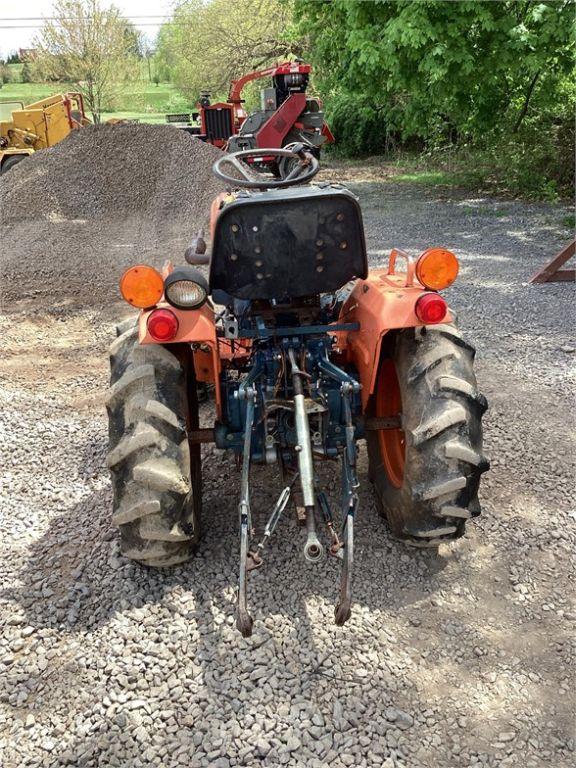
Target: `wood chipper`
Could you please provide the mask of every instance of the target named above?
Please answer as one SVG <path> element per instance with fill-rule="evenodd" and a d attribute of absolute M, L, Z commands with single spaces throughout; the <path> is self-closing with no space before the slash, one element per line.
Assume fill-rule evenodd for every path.
<path fill-rule="evenodd" d="M 53 96 L 28 105 L 16 101 L 0 103 L 0 173 L 4 173 L 34 152 L 54 145 L 66 137 L 72 131 L 92 123 L 85 115 L 83 96 L 79 93 L 73 92 Z"/>
<path fill-rule="evenodd" d="M 203 92 L 197 105 L 198 111 L 191 114 L 178 114 L 166 115 L 169 122 L 178 123 L 189 133 L 230 153 L 248 149 L 265 148 L 282 148 L 297 142 L 302 143 L 318 158 L 324 144 L 334 142 L 334 138 L 324 118 L 321 100 L 307 94 L 312 66 L 298 60 L 288 61 L 249 73 L 231 83 L 227 102 L 211 103 L 209 92 Z M 271 84 L 261 90 L 261 109 L 248 114 L 244 109 L 243 90 L 248 83 L 265 78 L 271 78 Z M 289 168 L 286 159 L 271 164 L 263 154 L 261 164 L 268 165 L 276 175 L 287 175 Z"/>
<path fill-rule="evenodd" d="M 490 466 L 482 451 L 481 418 L 488 404 L 478 391 L 473 368 L 475 349 L 463 337 L 440 291 L 455 282 L 459 268 L 456 256 L 443 247 L 430 247 L 416 259 L 397 248 L 391 252 L 387 268 L 369 270 L 360 205 L 356 196 L 339 184 L 308 184 L 318 171 L 318 160 L 302 145 L 289 149 L 268 148 L 225 154 L 214 164 L 214 174 L 233 190 L 217 197 L 212 208 L 212 252 L 199 237 L 185 253 L 187 266 L 166 265 L 163 272 L 137 263 L 123 274 L 119 288 L 124 299 L 141 313 L 120 325 L 111 349 L 111 386 L 108 396 L 110 448 L 107 460 L 112 476 L 114 495 L 113 521 L 119 528 L 123 555 L 147 566 L 164 567 L 186 562 L 200 541 L 202 497 L 201 443 L 209 442 L 236 455 L 239 467 L 238 496 L 239 551 L 237 625 L 243 636 L 251 635 L 253 621 L 248 609 L 249 575 L 272 555 L 271 536 L 290 505 L 303 529 L 303 558 L 320 566 L 326 556 L 337 558 L 342 568 L 334 621 L 344 625 L 351 613 L 351 586 L 359 481 L 357 456 L 362 442 L 367 445 L 370 481 L 392 534 L 413 547 L 437 547 L 463 535 L 466 521 L 480 514 L 478 491 L 481 475 Z M 262 531 L 255 528 L 250 489 L 253 468 L 259 464 L 278 468 L 278 498 Z M 214 393 L 215 421 L 209 429 L 198 427 L 197 384 L 209 381 Z M 320 480 L 321 462 L 336 462 L 342 476 L 338 510 Z M 256 161 L 271 154 L 277 163 L 287 158 L 293 168 L 284 180 L 256 171 Z M 208 277 L 199 267 L 208 265 Z"/>

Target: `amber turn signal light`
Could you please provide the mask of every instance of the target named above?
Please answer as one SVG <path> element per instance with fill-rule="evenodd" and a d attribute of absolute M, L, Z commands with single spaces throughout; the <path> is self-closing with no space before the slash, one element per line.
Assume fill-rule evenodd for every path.
<path fill-rule="evenodd" d="M 136 265 L 125 271 L 120 280 L 120 292 L 125 301 L 135 307 L 143 309 L 149 308 L 155 306 L 162 296 L 164 288 L 163 278 L 159 272 L 150 266 L 144 265 Z"/>
<path fill-rule="evenodd" d="M 440 290 L 446 288 L 452 284 L 458 275 L 459 265 L 457 258 L 453 253 L 445 249 L 439 248 L 432 248 L 425 251 L 419 258 L 416 265 L 416 276 L 420 283 L 431 290 Z"/>

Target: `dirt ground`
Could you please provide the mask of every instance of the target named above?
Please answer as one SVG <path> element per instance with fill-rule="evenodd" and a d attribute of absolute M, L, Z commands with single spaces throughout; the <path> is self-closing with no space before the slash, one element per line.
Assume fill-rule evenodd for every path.
<path fill-rule="evenodd" d="M 2 340 L 0 379 L 0 768 L 27 766 L 279 766 L 493 767 L 564 768 L 574 765 L 574 517 L 574 285 L 527 285 L 529 275 L 569 240 L 564 207 L 482 198 L 468 192 L 403 185 L 371 169 L 351 182 L 363 205 L 371 265 L 382 265 L 392 245 L 416 254 L 434 243 L 452 248 L 462 260 L 460 277 L 448 294 L 466 336 L 476 345 L 479 386 L 491 405 L 485 419 L 485 451 L 493 463 L 480 488 L 484 515 L 469 526 L 466 538 L 438 553 L 412 551 L 392 540 L 374 505 L 363 449 L 353 617 L 343 629 L 332 624 L 338 574 L 333 561 L 312 568 L 301 557 L 302 536 L 287 518 L 271 543 L 268 563 L 251 579 L 250 599 L 256 619 L 254 636 L 244 641 L 234 629 L 238 475 L 232 460 L 208 447 L 203 453 L 205 536 L 196 560 L 167 574 L 144 570 L 121 558 L 111 524 L 111 490 L 105 463 L 107 428 L 103 402 L 107 385 L 107 346 L 113 337 L 113 321 L 128 314 L 114 287 L 125 264 L 180 259 L 191 234 L 180 223 L 117 218 L 106 221 L 48 220 L 20 222 L 1 228 Z M 256 472 L 253 505 L 263 519 L 280 490 L 269 471 Z"/>

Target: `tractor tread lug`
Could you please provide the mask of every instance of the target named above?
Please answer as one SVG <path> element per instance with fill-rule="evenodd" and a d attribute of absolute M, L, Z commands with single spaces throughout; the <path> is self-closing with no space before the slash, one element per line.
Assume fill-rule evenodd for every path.
<path fill-rule="evenodd" d="M 476 389 L 472 384 L 460 378 L 447 375 L 438 377 L 436 384 L 436 394 L 440 394 L 444 393 L 448 394 L 455 393 L 464 397 L 474 405 L 480 408 L 480 412 L 484 413 L 488 407 L 487 399 L 480 393 Z"/>
<path fill-rule="evenodd" d="M 439 483 L 420 492 L 418 495 L 421 500 L 428 500 L 433 499 L 453 493 L 467 486 L 467 477 L 463 476 L 448 479 L 443 482 Z"/>
<path fill-rule="evenodd" d="M 462 405 L 454 404 L 451 407 L 446 409 L 437 416 L 432 418 L 427 422 L 412 431 L 414 445 L 418 446 L 439 435 L 449 429 L 467 421 L 467 411 Z"/>
<path fill-rule="evenodd" d="M 127 504 L 120 506 L 112 518 L 113 524 L 117 526 L 129 523 L 152 514 L 157 513 L 161 510 L 161 505 L 158 498 L 150 498 L 138 501 L 132 505 Z"/>
<path fill-rule="evenodd" d="M 448 324 L 438 324 L 426 326 L 428 332 L 438 333 L 459 347 L 465 350 L 471 354 L 472 358 L 474 358 L 476 354 L 476 349 L 470 342 L 466 341 L 459 330 L 455 326 Z"/>
<path fill-rule="evenodd" d="M 427 540 L 448 536 L 451 536 L 457 532 L 457 527 L 453 525 L 445 525 L 430 529 L 411 529 L 406 532 L 411 536 Z"/>
<path fill-rule="evenodd" d="M 442 363 L 454 357 L 454 352 L 448 349 L 444 351 L 440 350 L 433 350 L 424 356 L 412 366 L 408 373 L 408 380 L 411 385 L 421 377 L 429 373 Z"/>
<path fill-rule="evenodd" d="M 126 331 L 117 337 L 109 346 L 109 354 L 113 359 L 118 354 L 129 340 L 138 336 L 138 328 L 134 325 L 126 330 Z"/>
<path fill-rule="evenodd" d="M 116 334 L 119 337 L 126 333 L 129 330 L 137 327 L 138 319 L 138 315 L 130 315 L 123 320 L 116 324 L 115 328 Z"/>
<path fill-rule="evenodd" d="M 125 550 L 124 555 L 129 559 L 141 561 L 148 565 L 152 565 L 152 561 L 166 561 L 176 557 L 183 557 L 185 553 L 177 550 L 173 552 L 167 552 L 165 545 L 160 542 L 156 541 L 155 542 L 147 543 L 141 546 L 134 546 Z"/>
<path fill-rule="evenodd" d="M 179 523 L 170 524 L 168 520 L 158 515 L 153 515 L 144 518 L 139 525 L 139 535 L 144 539 L 154 541 L 179 542 L 189 541 L 191 538 L 183 529 Z"/>
<path fill-rule="evenodd" d="M 463 379 L 453 376 L 447 375 L 443 375 L 438 378 L 436 384 L 436 390 L 439 391 L 457 392 L 467 396 L 473 399 L 477 398 L 477 393 L 475 387 L 471 384 Z"/>
<path fill-rule="evenodd" d="M 138 345 L 132 352 L 132 357 L 135 364 L 146 363 L 165 369 L 180 371 L 181 367 L 180 363 L 176 356 L 160 345 L 154 344 Z"/>
<path fill-rule="evenodd" d="M 144 381 L 154 385 L 155 373 L 154 365 L 144 364 L 127 369 L 124 373 L 110 388 L 107 395 L 106 403 L 109 408 L 113 407 L 116 402 L 121 399 L 125 400 L 127 398 L 128 390 L 140 384 L 140 389 L 144 390 Z"/>
<path fill-rule="evenodd" d="M 159 401 L 150 399 L 145 406 L 145 410 L 148 415 L 154 418 L 158 419 L 175 428 L 181 428 L 181 422 L 176 413 Z"/>
<path fill-rule="evenodd" d="M 487 458 L 480 453 L 474 450 L 468 445 L 458 440 L 450 441 L 445 444 L 445 453 L 447 458 L 453 458 L 478 467 L 479 471 L 484 472 L 489 469 L 489 462 Z"/>
<path fill-rule="evenodd" d="M 186 563 L 190 558 L 190 553 L 187 551 L 180 554 L 166 555 L 162 557 L 147 559 L 144 564 L 148 566 L 156 568 L 171 567 L 177 565 Z"/>
<path fill-rule="evenodd" d="M 147 448 L 157 446 L 160 451 L 164 452 L 167 447 L 168 441 L 160 432 L 150 425 L 145 423 L 138 423 L 132 433 L 126 434 L 120 441 L 108 454 L 106 463 L 109 468 L 117 467 L 121 462 L 128 460 L 135 453 Z"/>
<path fill-rule="evenodd" d="M 161 429 L 169 428 L 167 434 L 174 435 L 180 435 L 180 440 L 185 433 L 185 425 L 175 412 L 158 400 L 149 397 L 145 395 L 134 396 L 127 401 L 125 408 L 125 419 L 127 424 L 132 424 L 142 421 L 147 421 Z"/>
<path fill-rule="evenodd" d="M 179 464 L 176 460 L 164 457 L 152 458 L 138 464 L 133 468 L 133 477 L 139 483 L 147 487 L 160 492 L 168 492 L 178 494 L 187 494 L 190 490 L 190 485 L 188 480 L 184 476 L 181 468 Z"/>
<path fill-rule="evenodd" d="M 440 511 L 438 514 L 439 517 L 446 518 L 455 518 L 462 519 L 466 520 L 471 518 L 471 513 L 467 508 L 458 506 L 452 506 L 446 505 L 441 507 Z"/>
<path fill-rule="evenodd" d="M 408 546 L 415 548 L 438 548 L 442 544 L 449 543 L 454 540 L 454 535 L 445 539 L 440 539 L 436 538 L 432 539 L 420 538 L 403 538 L 403 542 Z"/>

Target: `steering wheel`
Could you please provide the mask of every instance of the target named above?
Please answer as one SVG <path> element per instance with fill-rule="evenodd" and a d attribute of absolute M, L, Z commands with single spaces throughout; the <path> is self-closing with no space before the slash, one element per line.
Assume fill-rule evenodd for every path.
<path fill-rule="evenodd" d="M 315 176 L 319 170 L 319 161 L 301 144 L 294 144 L 291 149 L 267 148 L 245 150 L 224 155 L 213 164 L 212 171 L 217 178 L 231 185 L 254 189 L 284 188 L 306 182 Z M 265 159 L 266 163 L 276 159 L 288 158 L 296 162 L 286 177 L 282 179 L 269 179 L 262 174 L 255 173 L 246 162 L 249 158 L 253 160 Z M 226 173 L 221 168 L 227 165 L 231 166 L 241 175 L 241 179 Z"/>

